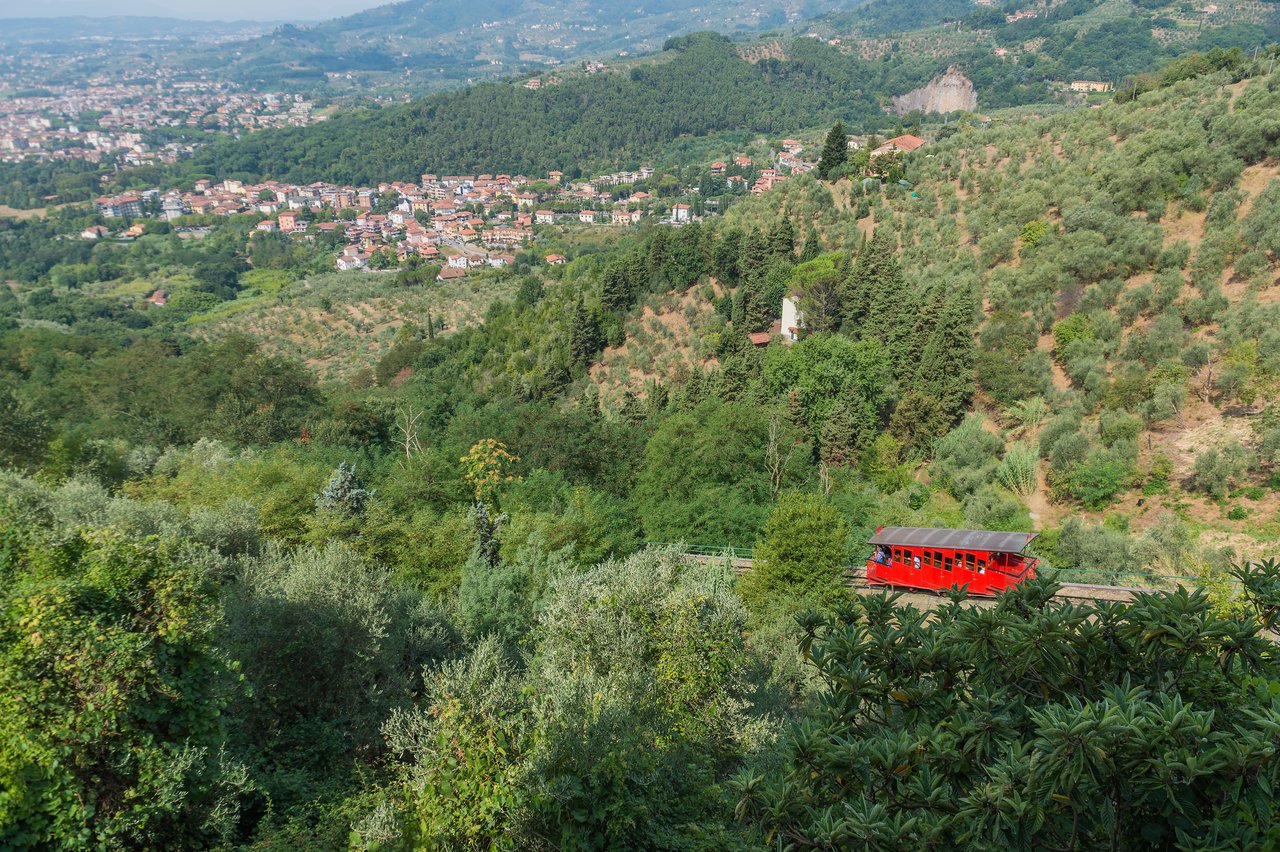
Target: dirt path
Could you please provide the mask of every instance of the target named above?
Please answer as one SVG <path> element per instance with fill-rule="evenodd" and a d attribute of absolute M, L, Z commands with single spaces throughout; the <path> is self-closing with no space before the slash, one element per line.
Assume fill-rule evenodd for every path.
<path fill-rule="evenodd" d="M 1248 215 L 1259 194 L 1274 180 L 1280 176 L 1280 166 L 1274 165 L 1260 164 L 1244 168 L 1238 183 L 1238 187 L 1245 197 L 1238 211 L 1238 218 L 1243 219 Z"/>

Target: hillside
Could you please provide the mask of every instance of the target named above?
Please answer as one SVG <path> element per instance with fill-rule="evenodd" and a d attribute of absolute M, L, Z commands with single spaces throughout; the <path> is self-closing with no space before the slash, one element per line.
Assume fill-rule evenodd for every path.
<path fill-rule="evenodd" d="M 1127 77 L 1154 69 L 1171 57 L 1225 43 L 1247 47 L 1262 44 L 1280 21 L 1267 5 L 1251 24 L 1224 16 L 1220 25 L 1201 26 L 1193 40 L 1158 41 L 1154 35 L 1165 14 L 1127 1 L 1074 0 L 1054 7 L 1046 16 L 992 24 L 990 10 L 979 9 L 950 30 L 961 40 L 943 34 L 934 49 L 926 47 L 940 32 L 929 28 L 900 33 L 880 52 L 877 38 L 795 38 L 734 45 L 725 37 L 704 33 L 673 40 L 661 54 L 617 72 L 567 74 L 556 84 L 532 91 L 510 84 L 484 84 L 403 105 L 343 114 L 318 126 L 267 131 L 237 142 L 226 141 L 198 154 L 190 169 L 220 176 L 273 177 L 305 183 L 319 179 L 351 183 L 416 179 L 422 172 L 461 173 L 480 171 L 542 174 L 554 168 L 572 175 L 598 168 L 610 168 L 654 157 L 677 138 L 702 136 L 724 130 L 785 134 L 842 119 L 866 133 L 894 125 L 888 110 L 896 96 L 905 96 L 953 67 L 971 80 L 979 111 L 1062 100 L 1069 80 L 1084 79 L 1119 84 Z M 941 98 L 937 107 L 975 104 L 966 87 L 964 98 Z M 904 101 L 900 112 L 929 104 Z"/>
<path fill-rule="evenodd" d="M 228 303 L 208 315 L 194 317 L 190 322 L 190 333 L 201 339 L 218 340 L 232 334 L 246 334 L 261 341 L 264 353 L 298 359 L 323 380 L 349 380 L 361 373 L 372 376 L 372 369 L 407 333 L 425 335 L 429 323 L 439 326 L 438 334 L 447 334 L 480 322 L 488 307 L 496 301 L 512 297 L 514 289 L 509 282 L 494 280 L 427 287 L 407 287 L 394 283 L 391 275 L 331 274 L 313 276 L 292 285 L 284 295 L 267 299 L 243 299 Z"/>
<path fill-rule="evenodd" d="M 437 267 L 408 256 L 396 273 L 331 273 L 335 252 L 367 227 L 264 234 L 257 213 L 143 219 L 130 235 L 78 204 L 0 223 L 0 602 L 0 752 L 0 846 L 26 848 L 430 849 L 1091 848 L 1269 848 L 1277 833 L 1280 538 L 1280 50 L 1195 53 L 1080 106 L 1040 103 L 919 125 L 924 146 L 875 156 L 830 132 L 823 163 L 710 217 L 623 227 L 541 223 L 510 264 L 439 284 Z M 824 80 L 827 56 L 861 69 L 855 51 L 805 38 L 745 63 L 724 39 L 690 37 L 629 75 L 519 98 L 505 149 L 496 129 L 477 140 L 530 169 L 556 157 L 661 150 L 670 134 L 740 119 L 779 77 L 815 87 L 770 102 L 813 149 L 843 109 L 883 115 L 879 97 L 833 100 L 854 78 Z M 846 582 L 884 525 L 1006 531 L 1038 561 L 1035 575 L 993 600 L 954 586 L 925 605 Z M 290 150 L 245 144 L 216 153 L 238 167 L 359 174 L 478 153 L 446 138 L 448 103 L 477 123 L 496 87 L 360 117 L 408 149 L 383 148 L 354 121 L 333 137 L 281 134 Z M 1009 573 L 967 547 L 932 570 L 958 578 Z M 687 557 L 688 546 L 753 549 L 751 567 Z M 666 122 L 633 149 L 605 127 L 615 117 L 632 134 L 656 118 Z M 1063 601 L 1063 583 L 1134 587 Z M 731 150 L 761 153 L 768 142 L 741 128 Z M 913 88 L 939 72 L 931 58 L 912 68 Z M 780 328 L 786 297 L 803 315 Z"/>
<path fill-rule="evenodd" d="M 487 0 L 463 4 L 441 0 L 405 0 L 311 26 L 286 26 L 237 46 L 233 61 L 227 66 L 224 52 L 193 56 L 192 62 L 247 82 L 297 83 L 322 81 L 331 74 L 395 73 L 400 84 L 441 87 L 556 66 L 579 59 L 648 53 L 658 50 L 668 37 L 709 29 L 728 35 L 756 33 L 839 9 L 850 9 L 863 0 L 768 0 L 746 7 L 731 0 L 661 0 L 637 7 L 592 3 L 581 0 Z"/>
<path fill-rule="evenodd" d="M 794 60 L 778 65 L 751 64 L 739 58 L 732 42 L 721 36 L 704 33 L 677 40 L 658 60 L 635 68 L 627 75 L 608 73 L 578 77 L 535 91 L 505 84 L 484 84 L 395 107 L 340 115 L 316 127 L 260 132 L 242 140 L 222 142 L 198 154 L 189 168 L 222 176 L 258 174 L 304 182 L 322 179 L 357 183 L 416 179 L 425 170 L 443 173 L 505 172 L 538 175 L 555 168 L 574 176 L 592 168 L 654 156 L 674 139 L 734 128 L 779 133 L 834 116 L 877 122 L 882 112 L 874 95 L 855 86 L 861 66 L 828 46 L 808 42 Z"/>
<path fill-rule="evenodd" d="M 907 164 L 912 191 L 869 192 L 843 181 L 827 188 L 806 177 L 736 207 L 718 229 L 722 235 L 760 227 L 772 233 L 787 214 L 798 242 L 810 228 L 821 234 L 823 249 L 848 253 L 853 282 L 873 232 L 896 251 L 908 313 L 926 309 L 931 293 L 977 289 L 982 307 L 972 359 L 976 382 L 967 412 L 978 432 L 972 437 L 943 439 L 916 475 L 965 503 L 968 524 L 1006 524 L 991 514 L 999 465 L 1007 447 L 1036 447 L 1038 473 L 1016 497 L 1036 528 L 1057 531 L 1082 519 L 1141 537 L 1177 518 L 1192 543 L 1207 553 L 1225 546 L 1260 554 L 1280 533 L 1275 447 L 1280 438 L 1274 400 L 1280 376 L 1280 259 L 1271 236 L 1280 220 L 1280 154 L 1268 117 L 1276 101 L 1265 79 L 1236 82 L 1225 73 L 1153 90 L 1133 103 L 983 127 L 967 124 Z M 665 314 L 646 312 L 592 374 L 606 399 L 652 394 L 654 376 L 679 386 L 688 362 L 725 334 L 713 302 L 694 287 Z M 828 288 L 807 293 L 806 276 L 830 289 L 831 281 L 800 266 L 781 284 L 739 285 L 732 310 L 759 285 L 774 299 L 788 288 L 829 316 L 825 328 L 847 328 L 849 308 Z M 932 426 L 902 421 L 888 430 L 908 447 Z M 717 374 L 745 367 L 721 347 Z M 694 326 L 684 340 L 670 339 L 671 329 Z M 810 435 L 821 446 L 824 427 L 818 422 Z M 647 365 L 635 353 L 655 352 Z M 888 326 L 889 341 L 904 333 Z"/>

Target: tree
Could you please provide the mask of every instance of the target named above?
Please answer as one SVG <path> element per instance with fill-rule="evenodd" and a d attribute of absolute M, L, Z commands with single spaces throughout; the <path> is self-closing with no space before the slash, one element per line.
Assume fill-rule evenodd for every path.
<path fill-rule="evenodd" d="M 212 646 L 219 600 L 210 580 L 208 554 L 174 541 L 136 541 L 110 530 L 53 533 L 2 523 L 7 545 L 0 549 L 0 576 L 5 577 L 0 653 L 0 844 L 10 848 L 156 847 L 189 848 L 216 845 L 234 835 L 245 772 L 219 756 L 225 741 L 220 709 L 235 683 L 224 656 Z"/>
<path fill-rule="evenodd" d="M 837 121 L 826 137 L 816 172 L 819 179 L 828 180 L 844 166 L 848 158 L 848 136 L 842 121 Z"/>
<path fill-rule="evenodd" d="M 344 460 L 337 468 L 322 491 L 315 498 L 316 506 L 318 510 L 335 514 L 347 519 L 356 519 L 363 515 L 368 501 L 376 492 L 367 489 L 363 480 L 358 476 L 354 465 L 348 465 Z"/>
<path fill-rule="evenodd" d="M 735 839 L 726 831 L 722 785 L 752 747 L 767 741 L 770 726 L 754 706 L 750 671 L 759 663 L 744 644 L 746 615 L 725 573 L 689 562 L 674 551 L 648 551 L 553 580 L 533 630 L 527 671 L 520 671 L 492 638 L 481 640 L 469 655 L 434 672 L 424 707 L 394 714 L 385 729 L 393 750 L 408 759 L 392 802 L 403 802 L 405 811 L 389 819 L 409 836 L 384 838 L 414 848 L 532 848 L 549 841 L 562 848 L 733 848 Z"/>
<path fill-rule="evenodd" d="M 949 421 L 954 422 L 967 408 L 974 389 L 974 366 L 976 358 L 976 346 L 973 333 L 976 307 L 972 291 L 962 285 L 943 296 L 934 296 L 941 304 L 931 328 L 927 318 L 922 325 L 923 345 L 908 347 L 909 358 L 904 358 L 903 367 L 915 357 L 913 388 L 928 397 L 936 399 Z M 932 317 L 932 312 L 920 311 L 922 317 Z"/>
<path fill-rule="evenodd" d="M 4 422 L 4 428 L 0 430 L 0 467 L 11 467 L 20 470 L 32 470 L 39 466 L 48 443 L 49 429 L 46 418 L 17 399 L 8 387 L 0 385 L 0 422 Z"/>
<path fill-rule="evenodd" d="M 1280 761 L 1270 744 L 1276 711 L 1268 688 L 1280 672 L 1262 621 L 1274 608 L 1280 572 L 1274 564 L 1245 571 L 1247 594 L 1264 603 L 1249 614 L 1220 615 L 1202 590 L 1140 595 L 1129 605 L 1052 600 L 1058 584 L 1042 577 L 1022 584 L 988 608 L 969 608 L 954 600 L 923 614 L 885 595 L 860 597 L 825 616 L 803 615 L 802 648 L 824 685 L 823 702 L 789 737 L 784 759 L 760 770 L 745 770 L 732 782 L 751 841 L 763 845 L 781 839 L 795 848 L 1170 848 L 1194 845 L 1206 837 L 1232 849 L 1265 846 L 1278 827 L 1270 789 L 1280 780 Z M 1170 767 L 1193 767 L 1195 772 L 1168 772 Z"/>
<path fill-rule="evenodd" d="M 588 311 L 583 300 L 579 298 L 574 308 L 570 323 L 570 351 L 571 363 L 575 366 L 586 365 L 594 358 L 601 345 L 601 334 L 599 324 L 594 315 Z"/>
<path fill-rule="evenodd" d="M 910 293 L 906 286 L 901 269 L 895 255 L 896 239 L 887 228 L 878 228 L 870 245 L 865 266 L 855 267 L 854 276 L 860 278 L 859 290 L 865 294 L 866 322 L 860 333 L 882 342 L 896 370 L 901 371 L 909 354 L 910 332 L 914 324 L 910 320 L 914 312 Z"/>
<path fill-rule="evenodd" d="M 843 566 L 847 554 L 849 529 L 841 512 L 820 494 L 790 492 L 781 496 L 761 531 L 761 537 L 756 543 L 752 569 L 741 581 L 741 590 L 744 600 L 755 609 L 764 609 L 780 598 L 811 605 L 828 604 L 845 597 Z"/>
<path fill-rule="evenodd" d="M 844 274 L 841 267 L 844 257 L 840 253 L 815 257 L 796 266 L 789 275 L 786 289 L 798 299 L 798 306 L 804 316 L 805 329 L 812 333 L 835 330 L 841 320 L 841 308 L 840 299 Z"/>
<path fill-rule="evenodd" d="M 819 456 L 825 464 L 832 467 L 853 467 L 857 466 L 870 442 L 874 440 L 878 424 L 874 410 L 869 405 L 840 401 L 822 423 L 819 438 Z"/>
<path fill-rule="evenodd" d="M 854 341 L 842 335 L 823 333 L 811 335 L 793 346 L 770 348 L 766 354 L 764 377 L 767 388 L 777 399 L 794 391 L 800 420 L 811 429 L 818 427 L 833 409 L 842 404 L 848 405 L 857 423 L 865 423 L 868 411 L 873 422 L 878 420 L 878 411 L 888 403 L 886 397 L 889 380 L 882 348 L 873 340 Z"/>
<path fill-rule="evenodd" d="M 795 233 L 789 217 L 786 213 L 770 231 L 768 238 L 768 252 L 774 257 L 794 261 L 795 243 Z"/>
<path fill-rule="evenodd" d="M 822 253 L 822 249 L 819 239 L 818 233 L 816 228 L 810 228 L 807 235 L 801 251 L 799 259 L 801 263 L 814 260 Z"/>
<path fill-rule="evenodd" d="M 771 412 L 757 405 L 728 404 L 709 399 L 690 411 L 664 418 L 648 442 L 634 492 L 638 512 L 649 539 L 719 545 L 734 544 L 740 546 L 753 540 L 769 509 L 773 479 L 769 461 Z M 800 435 L 787 423 L 772 443 L 778 454 L 778 480 L 782 486 L 795 481 L 806 455 L 803 451 L 789 452 Z"/>
<path fill-rule="evenodd" d="M 898 404 L 889 420 L 888 431 L 897 440 L 900 450 L 909 456 L 927 456 L 935 439 L 946 433 L 950 420 L 938 400 L 913 390 L 908 392 Z"/>
<path fill-rule="evenodd" d="M 844 314 L 843 327 L 847 330 L 864 336 L 874 336 L 887 347 L 891 348 L 890 334 L 895 339 L 904 334 L 902 318 L 909 315 L 909 307 L 903 304 L 906 296 L 901 270 L 895 258 L 896 238 L 887 227 L 878 227 L 870 241 L 859 252 L 851 274 L 846 280 L 841 302 Z"/>
<path fill-rule="evenodd" d="M 752 280 L 764 271 L 769 260 L 769 249 L 765 239 L 758 230 L 754 228 L 746 232 L 740 242 L 740 254 L 737 266 L 738 272 L 741 280 Z"/>
<path fill-rule="evenodd" d="M 468 453 L 459 460 L 463 466 L 463 477 L 472 489 L 476 503 L 496 507 L 499 489 L 505 484 L 516 481 L 516 477 L 512 471 L 513 466 L 519 462 L 519 457 L 508 452 L 505 445 L 495 439 L 483 439 L 473 444 Z"/>
<path fill-rule="evenodd" d="M 603 278 L 601 296 L 601 303 L 605 310 L 616 312 L 624 312 L 630 307 L 633 297 L 633 292 L 626 265 L 622 262 L 614 262 L 606 268 Z"/>
<path fill-rule="evenodd" d="M 453 630 L 438 609 L 424 604 L 420 590 L 395 584 L 390 570 L 370 563 L 341 544 L 328 544 L 324 547 L 287 550 L 272 545 L 258 558 L 242 561 L 235 583 L 227 590 L 221 643 L 238 667 L 251 691 L 236 696 L 227 713 L 234 744 L 255 766 L 257 776 L 276 806 L 287 810 L 331 788 L 356 769 L 353 763 L 379 753 L 385 748 L 378 729 L 394 709 L 407 707 L 422 685 L 424 667 L 452 651 Z"/>

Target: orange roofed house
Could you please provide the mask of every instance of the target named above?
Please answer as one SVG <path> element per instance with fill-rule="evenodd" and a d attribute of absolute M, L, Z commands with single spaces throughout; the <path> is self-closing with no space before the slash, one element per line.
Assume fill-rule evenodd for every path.
<path fill-rule="evenodd" d="M 871 158 L 896 151 L 906 153 L 912 152 L 927 144 L 921 137 L 908 134 L 889 139 L 871 152 Z"/>

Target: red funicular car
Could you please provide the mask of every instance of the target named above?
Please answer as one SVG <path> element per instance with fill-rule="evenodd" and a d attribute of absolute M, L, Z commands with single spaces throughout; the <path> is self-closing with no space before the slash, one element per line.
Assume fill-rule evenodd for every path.
<path fill-rule="evenodd" d="M 865 563 L 868 583 L 943 591 L 953 586 L 967 585 L 971 594 L 993 595 L 1015 586 L 1024 579 L 1034 577 L 1037 559 L 1022 554 L 1036 533 L 985 531 L 881 526 L 869 540 L 874 550 Z"/>

